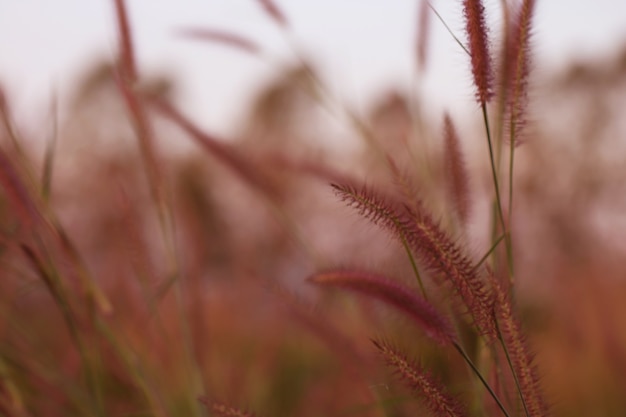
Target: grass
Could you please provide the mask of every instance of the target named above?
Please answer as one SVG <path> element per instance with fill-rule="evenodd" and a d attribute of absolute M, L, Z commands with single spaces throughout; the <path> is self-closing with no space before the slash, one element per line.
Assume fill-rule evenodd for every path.
<path fill-rule="evenodd" d="M 0 158 L 0 416 L 350 416 L 545 416 L 622 415 L 626 407 L 620 389 L 626 381 L 626 337 L 623 333 L 623 283 L 599 277 L 623 275 L 618 251 L 613 261 L 600 244 L 575 246 L 567 239 L 577 218 L 565 212 L 556 223 L 540 187 L 524 169 L 547 169 L 539 165 L 515 163 L 520 155 L 540 155 L 539 133 L 532 131 L 531 85 L 533 0 L 502 2 L 502 27 L 487 28 L 483 2 L 464 0 L 459 9 L 465 22 L 463 35 L 446 26 L 468 60 L 486 157 L 479 172 L 463 146 L 472 135 L 447 113 L 433 124 L 440 151 L 421 154 L 411 140 L 428 132 L 429 125 L 412 111 L 403 137 L 381 137 L 380 129 L 340 103 L 298 51 L 290 17 L 272 0 L 257 1 L 260 8 L 290 42 L 301 64 L 267 93 L 261 113 L 288 126 L 296 89 L 316 105 L 333 111 L 362 138 L 366 155 L 333 163 L 332 155 L 312 148 L 296 153 L 253 146 L 257 140 L 285 133 L 252 128 L 241 142 L 224 140 L 200 129 L 176 107 L 163 84 L 149 82 L 138 68 L 132 30 L 124 0 L 115 0 L 119 56 L 101 72 L 126 119 L 89 119 L 79 130 L 119 124 L 131 139 L 123 154 L 95 151 L 70 156 L 60 124 L 55 120 L 41 158 L 14 122 L 10 104 L 1 96 L 2 134 Z M 261 59 L 269 59 L 260 45 L 241 34 L 206 28 L 184 28 L 175 33 L 183 39 L 217 43 Z M 416 81 L 428 65 L 429 28 L 443 19 L 428 2 L 421 2 L 416 44 Z M 198 152 L 178 159 L 163 152 L 162 137 L 174 131 L 191 140 Z M 553 272 L 551 293 L 532 292 L 532 255 Z M 549 219 L 554 236 L 524 240 L 524 226 L 536 217 Z M 552 255 L 554 241 L 560 239 L 574 255 Z M 477 193 L 477 173 L 485 171 L 488 187 Z M 78 175 L 69 162 L 77 157 Z M 95 95 L 96 110 L 105 100 Z M 358 172 L 368 171 L 367 183 Z"/>

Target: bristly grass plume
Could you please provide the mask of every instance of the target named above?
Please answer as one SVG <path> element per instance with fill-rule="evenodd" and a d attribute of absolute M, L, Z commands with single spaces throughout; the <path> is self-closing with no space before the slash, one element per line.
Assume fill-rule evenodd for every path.
<path fill-rule="evenodd" d="M 493 72 L 487 26 L 486 21 L 484 3 L 480 0 L 463 0 L 463 12 L 465 19 L 465 26 L 468 39 L 468 49 L 470 53 L 471 64 L 477 101 L 481 104 L 487 103 L 493 95 Z"/>
<path fill-rule="evenodd" d="M 492 338 L 497 335 L 492 314 L 493 297 L 462 248 L 440 227 L 416 198 L 412 208 L 404 202 L 396 202 L 364 187 L 358 188 L 348 185 L 340 185 L 334 184 L 333 187 L 341 199 L 354 208 L 365 218 L 389 231 L 407 244 L 412 251 L 421 261 L 424 268 L 434 273 L 437 283 L 444 285 L 455 294 L 456 306 L 470 313 L 481 334 L 485 334 Z"/>
<path fill-rule="evenodd" d="M 427 409 L 429 409 L 433 416 L 442 417 L 460 417 L 469 416 L 467 409 L 459 399 L 451 395 L 443 384 L 438 380 L 427 370 L 423 367 L 411 361 L 400 351 L 387 342 L 374 340 L 373 343 L 389 366 L 394 370 L 399 379 L 425 403 Z"/>
<path fill-rule="evenodd" d="M 454 340 L 452 326 L 444 316 L 437 312 L 433 306 L 406 287 L 385 277 L 370 273 L 351 270 L 335 271 L 317 274 L 311 277 L 310 281 L 318 285 L 344 288 L 379 300 L 403 312 L 409 317 L 431 338 L 442 346 L 453 344 Z"/>
<path fill-rule="evenodd" d="M 444 116 L 444 144 L 445 168 L 447 183 L 447 189 L 453 203 L 452 208 L 459 222 L 463 226 L 467 226 L 471 206 L 469 184 L 469 175 L 466 170 L 465 162 L 461 147 L 460 140 L 450 115 L 446 113 Z"/>

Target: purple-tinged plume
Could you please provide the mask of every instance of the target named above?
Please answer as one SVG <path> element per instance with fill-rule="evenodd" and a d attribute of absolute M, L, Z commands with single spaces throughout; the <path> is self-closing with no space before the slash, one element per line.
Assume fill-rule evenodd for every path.
<path fill-rule="evenodd" d="M 374 298 L 403 312 L 410 318 L 431 338 L 442 345 L 450 344 L 455 340 L 452 327 L 448 320 L 442 315 L 429 303 L 415 292 L 406 287 L 383 276 L 365 272 L 350 270 L 339 270 L 316 274 L 309 279 L 313 283 L 320 285 L 342 288 Z"/>
<path fill-rule="evenodd" d="M 493 94 L 493 77 L 491 59 L 489 48 L 488 32 L 485 19 L 485 11 L 484 6 L 481 0 L 463 0 L 463 10 L 466 26 L 466 30 L 471 61 L 472 73 L 476 90 L 476 98 L 480 104 L 485 104 L 490 100 Z"/>

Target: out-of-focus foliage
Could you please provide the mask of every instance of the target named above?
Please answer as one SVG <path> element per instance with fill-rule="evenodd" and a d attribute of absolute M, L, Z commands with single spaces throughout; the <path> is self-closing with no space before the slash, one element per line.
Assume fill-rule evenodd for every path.
<path fill-rule="evenodd" d="M 445 358 L 396 316 L 369 303 L 314 293 L 302 283 L 309 274 L 330 266 L 364 264 L 410 281 L 411 268 L 399 244 L 355 216 L 335 199 L 327 184 L 339 178 L 359 176 L 378 187 L 393 181 L 388 161 L 409 178 L 444 224 L 452 223 L 445 202 L 441 120 L 428 120 L 420 111 L 428 103 L 406 91 L 388 91 L 372 102 L 363 124 L 370 136 L 352 154 L 331 144 L 343 138 L 319 138 L 325 110 L 314 95 L 309 66 L 288 67 L 253 99 L 247 118 L 234 138 L 222 141 L 268 185 L 267 192 L 254 187 L 218 158 L 194 146 L 188 152 L 177 151 L 177 143 L 190 140 L 182 131 L 157 113 L 150 113 L 157 139 L 158 159 L 173 211 L 177 265 L 172 268 L 133 129 L 118 90 L 113 68 L 100 64 L 85 76 L 58 130 L 50 203 L 39 197 L 43 148 L 20 148 L 19 126 L 5 126 L 11 110 L 8 105 L 0 144 L 12 164 L 3 167 L 3 179 L 12 168 L 42 214 L 34 229 L 23 225 L 11 201 L 22 185 L 4 181 L 0 201 L 0 412 L 10 416 L 135 415 L 203 415 L 198 396 L 227 399 L 273 416 L 362 415 L 411 415 L 420 405 L 388 391 L 389 377 L 373 354 L 368 337 L 384 330 L 413 345 L 411 353 L 434 366 L 462 397 L 468 388 L 455 386 L 464 364 Z M 625 246 L 623 242 L 626 211 L 622 156 L 626 153 L 626 125 L 621 115 L 626 104 L 626 60 L 623 52 L 610 61 L 575 64 L 559 75 L 536 79 L 515 184 L 513 235 L 519 300 L 550 399 L 555 397 L 554 414 L 563 416 L 622 415 L 626 409 L 626 359 Z M 468 160 L 472 176 L 472 214 L 468 228 L 457 237 L 476 244 L 476 259 L 486 251 L 489 178 L 480 157 Z M 136 88 L 168 100 L 176 97 L 176 79 L 155 79 Z M 111 312 L 100 312 L 83 281 L 84 274 L 98 284 L 112 305 Z M 460 135 L 468 155 L 475 154 L 480 130 L 464 129 Z"/>

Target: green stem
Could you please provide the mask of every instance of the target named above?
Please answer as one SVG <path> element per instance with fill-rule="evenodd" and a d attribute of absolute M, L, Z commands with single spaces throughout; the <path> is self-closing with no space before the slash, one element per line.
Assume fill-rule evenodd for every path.
<path fill-rule="evenodd" d="M 408 243 L 404 237 L 401 237 L 402 244 L 407 254 L 413 270 L 417 280 L 424 299 L 428 300 L 428 297 L 418 268 L 413 255 L 408 245 Z"/>
<path fill-rule="evenodd" d="M 513 271 L 512 250 L 512 246 L 510 238 L 505 222 L 502 206 L 502 202 L 496 166 L 492 140 L 487 112 L 486 104 L 484 101 L 481 105 L 488 144 L 492 177 L 495 190 L 497 210 L 497 214 L 505 239 L 508 265 L 511 282 L 513 279 Z"/>
<path fill-rule="evenodd" d="M 475 374 L 480 380 L 483 385 L 487 390 L 491 396 L 495 401 L 502 412 L 506 417 L 511 417 L 498 397 L 489 384 L 484 378 L 481 373 L 460 345 L 456 341 L 452 344 L 470 367 Z"/>
<path fill-rule="evenodd" d="M 513 196 L 514 162 L 515 144 L 515 133 L 516 113 L 514 109 L 511 119 L 510 136 L 509 140 L 510 144 L 509 151 L 509 185 L 508 208 L 508 214 L 509 224 L 512 220 Z M 512 263 L 512 257 L 511 260 Z M 511 267 L 512 270 L 512 264 Z"/>
<path fill-rule="evenodd" d="M 68 292 L 57 271 L 50 261 L 45 261 L 39 258 L 34 250 L 29 246 L 22 244 L 21 248 L 25 256 L 43 281 L 56 304 L 62 316 L 68 331 L 70 337 L 79 355 L 83 374 L 86 381 L 87 389 L 91 397 L 94 415 L 103 417 L 106 415 L 102 396 L 102 386 L 96 368 L 79 327 L 77 315 L 73 310 Z M 48 259 L 49 255 L 43 242 L 40 237 L 36 237 L 37 244 Z"/>
<path fill-rule="evenodd" d="M 505 237 L 504 233 L 498 237 L 494 242 L 489 250 L 480 260 L 474 267 L 472 271 L 475 272 L 486 260 L 495 250 L 498 245 Z"/>
<path fill-rule="evenodd" d="M 516 386 L 518 392 L 520 397 L 527 417 L 531 417 L 527 406 L 526 401 L 522 392 L 521 387 L 517 373 L 515 371 L 508 349 L 502 337 L 502 334 L 499 328 L 498 324 L 496 319 L 496 328 L 498 333 L 498 337 L 503 348 L 507 362 L 512 373 Z"/>

